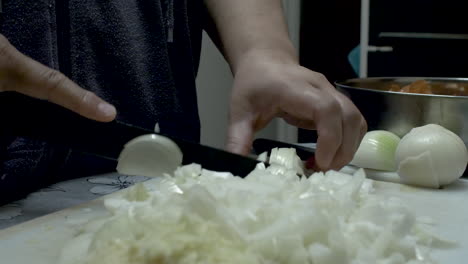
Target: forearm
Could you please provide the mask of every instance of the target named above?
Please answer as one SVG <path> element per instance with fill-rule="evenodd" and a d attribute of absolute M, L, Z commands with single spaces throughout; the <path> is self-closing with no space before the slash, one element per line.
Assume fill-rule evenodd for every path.
<path fill-rule="evenodd" d="M 281 0 L 204 0 L 215 27 L 217 33 L 222 45 L 221 49 L 229 63 L 233 72 L 236 72 L 238 66 L 242 59 L 252 53 L 257 52 L 264 52 L 286 62 L 297 62 L 298 60 L 296 52 L 289 38 L 283 12 Z"/>

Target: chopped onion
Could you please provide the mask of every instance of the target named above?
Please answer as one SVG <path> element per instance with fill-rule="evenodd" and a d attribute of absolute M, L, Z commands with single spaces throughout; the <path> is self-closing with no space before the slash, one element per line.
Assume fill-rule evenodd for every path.
<path fill-rule="evenodd" d="M 268 160 L 268 153 L 266 152 L 261 153 L 259 156 L 258 154 L 257 160 L 263 162 L 267 162 Z"/>
<path fill-rule="evenodd" d="M 463 175 L 468 161 L 468 152 L 466 146 L 460 137 L 439 125 L 430 124 L 424 126 L 412 129 L 408 134 L 403 137 L 396 151 L 395 158 L 398 165 L 398 173 L 404 182 L 414 185 L 436 188 L 440 186 L 448 185 Z"/>
<path fill-rule="evenodd" d="M 398 136 L 390 132 L 381 130 L 377 130 L 366 133 L 353 159 L 350 163 L 351 164 L 358 167 L 387 171 L 396 171 L 397 167 L 395 161 L 395 152 L 400 140 Z"/>
<path fill-rule="evenodd" d="M 273 148 L 270 155 L 269 159 L 269 163 L 272 164 L 278 165 L 280 166 L 282 170 L 293 170 L 299 174 L 304 174 L 304 164 L 301 160 L 296 154 L 296 150 L 293 148 Z"/>
<path fill-rule="evenodd" d="M 288 165 L 289 169 L 276 163 L 267 168 L 262 162 L 244 180 L 229 173 L 204 170 L 197 164 L 180 167 L 171 176 L 167 176 L 153 189 L 140 184 L 126 191 L 124 195 L 108 198 L 104 204 L 112 215 L 86 229 L 63 252 L 60 264 L 121 264 L 172 263 L 176 264 L 197 263 L 250 264 L 349 263 L 378 264 L 401 263 L 431 263 L 428 253 L 416 250 L 433 239 L 431 233 L 420 227 L 416 217 L 402 201 L 376 194 L 372 186 L 372 181 L 366 179 L 362 168 L 352 175 L 332 171 L 316 173 L 308 177 L 298 177 L 295 171 L 297 156 L 291 157 L 291 151 L 278 149 L 272 152 L 275 161 Z M 66 259 L 67 255 L 81 258 Z"/>

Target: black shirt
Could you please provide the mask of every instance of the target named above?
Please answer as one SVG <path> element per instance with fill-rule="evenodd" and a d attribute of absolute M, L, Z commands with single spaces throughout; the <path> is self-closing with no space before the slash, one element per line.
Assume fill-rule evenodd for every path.
<path fill-rule="evenodd" d="M 48 66 L 61 71 L 82 87 L 90 90 L 116 106 L 118 112 L 117 119 L 132 124 L 152 129 L 157 122 L 162 132 L 175 135 L 197 142 L 200 136 L 200 128 L 196 97 L 195 80 L 199 63 L 204 6 L 201 0 L 39 0 L 32 1 L 10 0 L 2 2 L 4 15 L 2 32 L 19 51 Z M 65 176 L 82 176 L 114 169 L 114 164 L 42 142 L 33 141 L 23 138 L 3 139 L 0 172 L 3 179 L 0 183 L 0 196 L 11 197 L 26 193 Z"/>

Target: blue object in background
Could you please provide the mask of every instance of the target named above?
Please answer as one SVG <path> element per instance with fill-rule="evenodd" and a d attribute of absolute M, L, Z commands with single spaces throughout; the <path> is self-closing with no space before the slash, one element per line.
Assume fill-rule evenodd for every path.
<path fill-rule="evenodd" d="M 360 62 L 360 45 L 357 45 L 348 55 L 348 60 L 350 64 L 357 76 L 359 76 Z"/>

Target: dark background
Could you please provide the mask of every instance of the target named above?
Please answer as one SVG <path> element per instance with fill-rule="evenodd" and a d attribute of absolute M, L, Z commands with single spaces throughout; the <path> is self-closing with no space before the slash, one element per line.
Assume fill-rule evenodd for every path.
<path fill-rule="evenodd" d="M 468 39 L 433 39 L 395 38 L 381 37 L 380 32 L 403 32 L 468 34 L 468 1 L 452 0 L 437 1 L 431 0 L 371 0 L 370 12 L 369 45 L 380 46 L 393 46 L 393 52 L 384 53 L 380 52 L 370 52 L 368 60 L 368 77 L 397 76 L 446 77 L 468 77 Z M 360 0 L 304 0 L 302 4 L 300 54 L 301 64 L 309 69 L 323 73 L 332 82 L 357 77 L 348 61 L 348 53 L 360 43 Z M 315 142 L 317 134 L 313 131 L 299 130 L 299 142 Z"/>
<path fill-rule="evenodd" d="M 359 44 L 360 38 L 360 0 L 302 0 L 300 43 L 300 61 L 303 66 L 315 71 L 323 73 L 331 82 L 357 77 L 356 75 L 348 62 L 347 56 L 351 50 Z M 316 142 L 316 132 L 299 129 L 298 142 Z"/>

